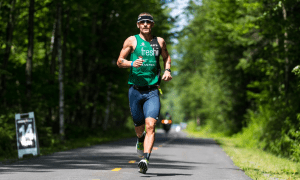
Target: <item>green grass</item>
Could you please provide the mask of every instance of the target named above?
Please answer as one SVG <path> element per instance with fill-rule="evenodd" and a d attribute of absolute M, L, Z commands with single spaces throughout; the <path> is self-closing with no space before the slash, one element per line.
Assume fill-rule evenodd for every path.
<path fill-rule="evenodd" d="M 200 131 L 200 129 L 188 127 L 186 131 L 191 137 L 212 138 L 218 143 L 232 160 L 236 166 L 243 170 L 249 177 L 255 180 L 265 180 L 278 179 L 293 180 L 300 179 L 300 163 L 287 159 L 278 157 L 274 155 L 264 151 L 261 149 L 246 147 L 244 145 L 247 140 L 242 138 L 238 136 L 233 137 L 229 137 L 222 133 L 212 133 L 209 127 L 203 127 Z"/>

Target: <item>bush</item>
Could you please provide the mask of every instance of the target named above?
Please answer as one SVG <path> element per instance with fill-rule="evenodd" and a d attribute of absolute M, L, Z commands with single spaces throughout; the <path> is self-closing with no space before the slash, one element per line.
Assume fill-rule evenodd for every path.
<path fill-rule="evenodd" d="M 16 142 L 15 137 L 16 137 L 15 133 L 15 129 L 14 124 L 10 124 L 8 123 L 9 121 L 7 120 L 12 118 L 7 116 L 2 115 L 1 117 L 0 115 L 0 157 L 7 157 L 11 156 L 16 149 Z"/>

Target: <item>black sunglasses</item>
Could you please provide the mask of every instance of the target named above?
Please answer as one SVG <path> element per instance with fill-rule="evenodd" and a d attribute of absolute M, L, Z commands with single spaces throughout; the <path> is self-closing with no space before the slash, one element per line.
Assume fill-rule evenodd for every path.
<path fill-rule="evenodd" d="M 138 22 L 140 23 L 138 24 L 146 24 L 144 23 L 148 24 L 153 23 L 151 21 L 147 20 L 143 20 Z"/>

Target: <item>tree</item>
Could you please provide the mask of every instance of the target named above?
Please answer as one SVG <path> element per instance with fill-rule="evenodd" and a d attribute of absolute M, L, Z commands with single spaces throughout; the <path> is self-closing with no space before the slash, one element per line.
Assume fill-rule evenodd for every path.
<path fill-rule="evenodd" d="M 27 92 L 26 95 L 29 103 L 28 106 L 30 103 L 31 96 L 32 82 L 32 67 L 34 44 L 34 14 L 35 10 L 34 3 L 35 5 L 35 0 L 30 0 L 29 14 L 28 27 L 28 47 L 26 65 L 26 87 Z"/>

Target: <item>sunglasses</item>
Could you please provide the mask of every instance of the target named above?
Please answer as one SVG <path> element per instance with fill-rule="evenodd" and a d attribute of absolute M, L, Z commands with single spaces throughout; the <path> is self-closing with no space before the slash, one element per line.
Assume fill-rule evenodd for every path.
<path fill-rule="evenodd" d="M 143 20 L 138 22 L 140 23 L 138 24 L 146 24 L 144 23 L 148 24 L 153 23 L 151 21 L 147 20 Z"/>

